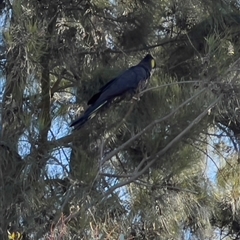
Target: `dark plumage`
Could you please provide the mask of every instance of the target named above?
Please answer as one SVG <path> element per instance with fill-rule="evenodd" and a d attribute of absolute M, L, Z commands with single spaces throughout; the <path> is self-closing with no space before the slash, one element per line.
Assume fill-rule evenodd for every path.
<path fill-rule="evenodd" d="M 139 64 L 130 68 L 123 73 L 119 76 L 111 80 L 101 88 L 100 88 L 99 92 L 92 96 L 92 97 L 88 102 L 89 108 L 85 112 L 83 116 L 73 122 L 70 126 L 75 126 L 75 129 L 79 129 L 82 125 L 90 119 L 94 117 L 98 111 L 100 109 L 112 101 L 117 97 L 123 96 L 127 93 L 134 94 L 141 92 L 146 86 L 151 75 L 151 71 L 156 67 L 156 63 L 153 57 L 148 53 Z"/>

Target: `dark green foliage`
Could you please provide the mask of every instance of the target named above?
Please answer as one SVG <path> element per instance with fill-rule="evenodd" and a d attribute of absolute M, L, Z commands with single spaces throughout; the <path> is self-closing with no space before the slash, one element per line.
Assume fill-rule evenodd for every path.
<path fill-rule="evenodd" d="M 214 239 L 214 233 L 225 239 L 237 239 L 239 232 L 239 158 L 238 154 L 239 142 L 239 32 L 240 13 L 238 1 L 207 0 L 179 1 L 172 0 L 166 1 L 126 0 L 116 1 L 99 0 L 93 1 L 62 0 L 58 1 L 20 0 L 12 3 L 6 1 L 6 11 L 12 10 L 10 25 L 4 33 L 7 60 L 5 66 L 6 79 L 1 108 L 0 183 L 0 238 L 5 239 L 9 225 L 14 226 L 14 231 L 24 231 L 27 239 L 122 239 L 123 234 L 126 240 L 135 235 L 135 239 L 183 239 L 189 231 L 192 239 Z M 80 131 L 73 133 L 67 125 L 86 109 L 88 100 L 105 84 L 131 66 L 136 65 L 148 52 L 156 59 L 158 67 L 151 78 L 149 89 L 145 90 L 139 101 L 128 98 L 113 104 L 85 125 Z M 221 165 L 221 169 L 210 170 L 210 164 Z"/>

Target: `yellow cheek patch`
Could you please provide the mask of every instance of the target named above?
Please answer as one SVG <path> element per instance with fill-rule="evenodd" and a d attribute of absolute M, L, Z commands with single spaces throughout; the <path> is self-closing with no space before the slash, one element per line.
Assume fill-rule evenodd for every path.
<path fill-rule="evenodd" d="M 151 65 L 152 69 L 156 68 L 156 62 L 153 58 L 151 61 Z"/>

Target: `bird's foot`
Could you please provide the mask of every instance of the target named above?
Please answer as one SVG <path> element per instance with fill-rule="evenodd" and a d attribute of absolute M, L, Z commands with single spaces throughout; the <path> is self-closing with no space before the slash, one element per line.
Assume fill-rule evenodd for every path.
<path fill-rule="evenodd" d="M 133 100 L 138 101 L 140 101 L 140 96 L 135 96 L 134 95 Z"/>

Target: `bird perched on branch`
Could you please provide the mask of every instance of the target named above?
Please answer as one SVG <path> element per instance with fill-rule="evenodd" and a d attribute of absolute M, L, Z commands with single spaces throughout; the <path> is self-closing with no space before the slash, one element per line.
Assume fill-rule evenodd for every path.
<path fill-rule="evenodd" d="M 156 62 L 154 58 L 148 53 L 137 65 L 130 68 L 124 72 L 119 76 L 111 80 L 106 84 L 100 88 L 99 92 L 92 96 L 92 97 L 88 102 L 89 108 L 85 111 L 84 115 L 79 118 L 73 122 L 70 126 L 74 126 L 77 130 L 78 129 L 85 124 L 88 120 L 93 118 L 100 109 L 112 102 L 115 98 L 123 96 L 130 93 L 132 96 L 139 93 L 146 88 L 151 75 L 153 69 L 156 68 Z"/>

